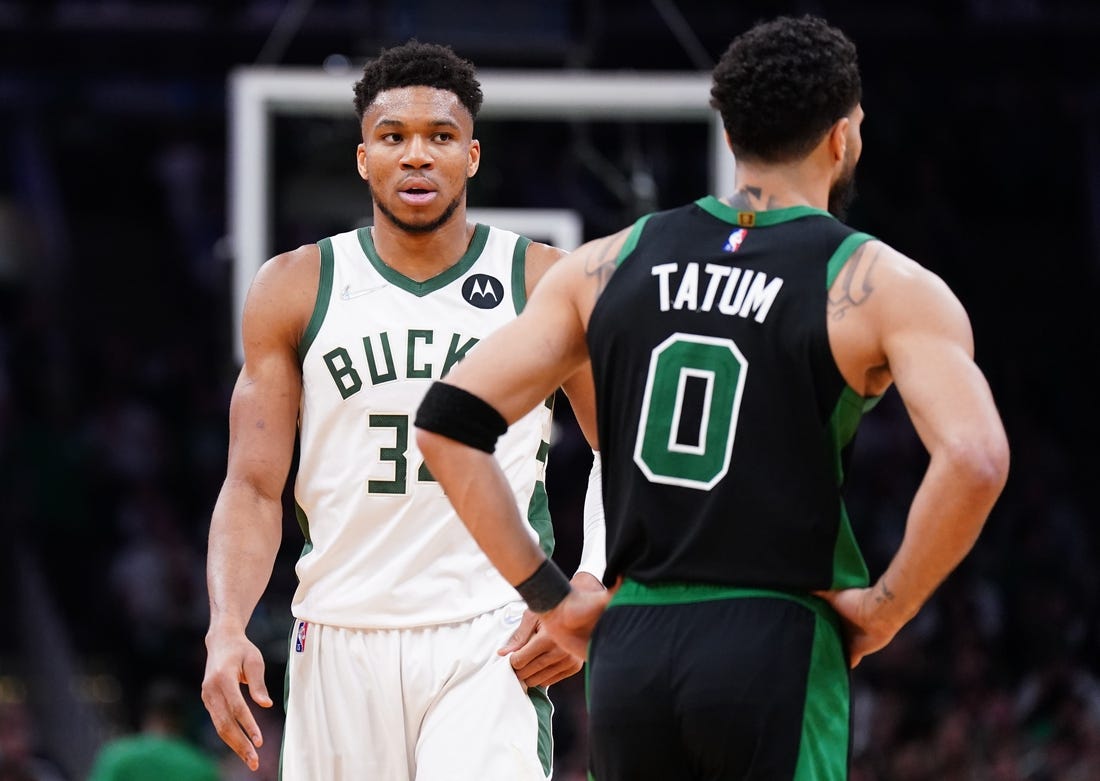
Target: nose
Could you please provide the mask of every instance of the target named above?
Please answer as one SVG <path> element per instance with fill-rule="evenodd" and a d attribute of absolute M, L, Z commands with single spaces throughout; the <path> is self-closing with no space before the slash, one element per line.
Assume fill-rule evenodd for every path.
<path fill-rule="evenodd" d="M 401 160 L 402 167 L 409 169 L 423 169 L 430 168 L 433 161 L 430 152 L 430 145 L 425 137 L 418 135 L 413 135 L 409 139 Z"/>

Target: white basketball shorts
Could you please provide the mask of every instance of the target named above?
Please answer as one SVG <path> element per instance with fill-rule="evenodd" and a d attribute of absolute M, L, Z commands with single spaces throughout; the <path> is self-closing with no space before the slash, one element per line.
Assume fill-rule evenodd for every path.
<path fill-rule="evenodd" d="M 524 605 L 518 602 L 464 622 L 406 629 L 351 629 L 296 621 L 291 635 L 287 675 L 288 695 L 281 761 L 281 781 L 544 781 L 551 776 L 553 747 L 550 730 L 553 708 L 543 688 L 527 689 L 516 676 L 507 657 L 496 654 L 518 625 Z"/>

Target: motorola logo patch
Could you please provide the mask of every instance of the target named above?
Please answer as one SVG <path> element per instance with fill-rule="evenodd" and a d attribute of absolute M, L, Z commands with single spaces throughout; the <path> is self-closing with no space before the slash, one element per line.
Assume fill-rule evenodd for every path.
<path fill-rule="evenodd" d="M 493 276 L 482 274 L 473 274 L 464 281 L 462 289 L 462 296 L 469 304 L 482 309 L 492 309 L 499 305 L 503 298 L 504 290 L 502 282 Z"/>

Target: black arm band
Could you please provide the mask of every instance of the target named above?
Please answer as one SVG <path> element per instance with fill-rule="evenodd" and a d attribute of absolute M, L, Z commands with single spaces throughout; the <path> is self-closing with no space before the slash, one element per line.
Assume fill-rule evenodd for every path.
<path fill-rule="evenodd" d="M 564 574 L 552 560 L 547 557 L 532 575 L 515 587 L 531 611 L 538 613 L 545 613 L 557 606 L 571 592 L 571 584 Z"/>
<path fill-rule="evenodd" d="M 415 423 L 416 427 L 447 437 L 490 454 L 494 452 L 497 439 L 507 431 L 509 425 L 496 409 L 477 396 L 448 383 L 436 381 L 430 386 L 418 408 Z"/>

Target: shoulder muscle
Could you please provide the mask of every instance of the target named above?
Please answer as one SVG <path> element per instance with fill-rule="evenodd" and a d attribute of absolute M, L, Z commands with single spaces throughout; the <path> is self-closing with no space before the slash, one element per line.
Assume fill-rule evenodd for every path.
<path fill-rule="evenodd" d="M 251 283 L 245 302 L 242 328 L 246 359 L 251 349 L 269 350 L 280 346 L 295 350 L 312 313 L 318 291 L 320 271 L 320 253 L 317 245 L 304 245 L 295 250 L 272 257 L 261 266 Z"/>
<path fill-rule="evenodd" d="M 533 242 L 527 247 L 525 263 L 526 292 L 529 298 L 535 287 L 552 265 L 567 254 L 565 250 L 543 243 Z"/>

